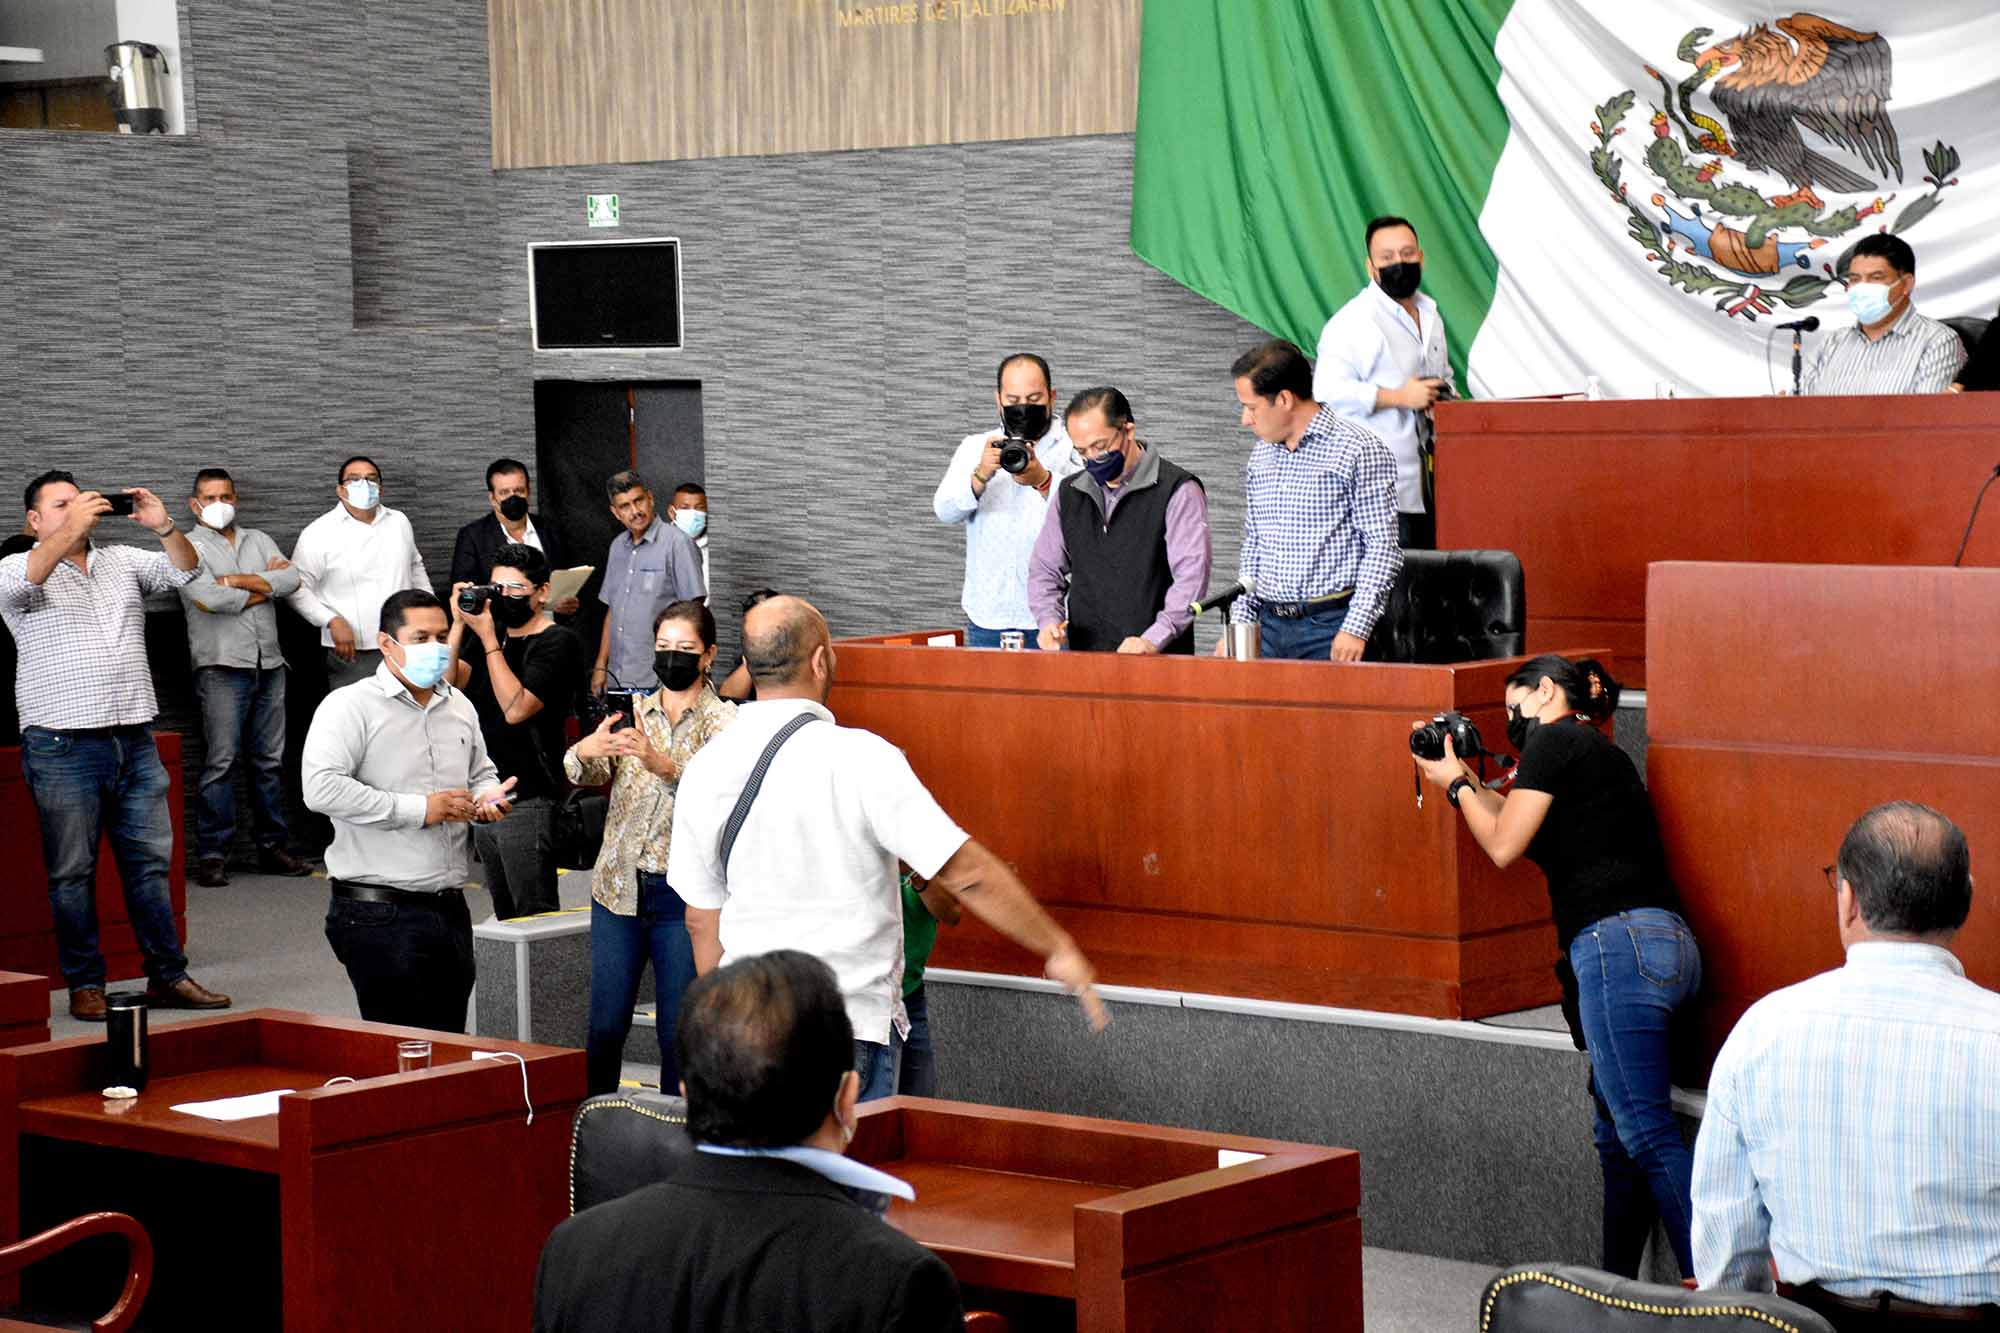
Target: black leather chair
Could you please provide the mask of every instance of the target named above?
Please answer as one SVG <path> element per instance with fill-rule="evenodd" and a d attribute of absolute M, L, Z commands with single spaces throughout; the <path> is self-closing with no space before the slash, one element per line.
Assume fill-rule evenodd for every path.
<path fill-rule="evenodd" d="M 1815 1312 L 1776 1295 L 1738 1292 L 1695 1292 L 1676 1286 L 1642 1283 L 1583 1266 L 1528 1264 L 1507 1269 L 1489 1282 L 1480 1300 L 1480 1333 L 1666 1333 L 1673 1328 L 1704 1333 L 1835 1333 L 1833 1326 Z"/>
<path fill-rule="evenodd" d="M 686 1132 L 686 1104 L 683 1098 L 653 1092 L 622 1091 L 585 1100 L 578 1108 L 573 1119 L 570 1178 L 570 1201 L 572 1214 L 669 1177 L 677 1163 L 695 1150 Z"/>
<path fill-rule="evenodd" d="M 1954 330 L 1960 337 L 1968 353 L 1972 352 L 1986 332 L 1991 320 L 1975 316 L 1946 317 L 1939 321 Z"/>
<path fill-rule="evenodd" d="M 1475 550 L 1439 551 L 1405 550 L 1404 564 L 1368 644 L 1367 661 L 1437 664 L 1518 656 L 1524 652 L 1526 614 L 1523 570 L 1518 557 L 1507 551 Z"/>

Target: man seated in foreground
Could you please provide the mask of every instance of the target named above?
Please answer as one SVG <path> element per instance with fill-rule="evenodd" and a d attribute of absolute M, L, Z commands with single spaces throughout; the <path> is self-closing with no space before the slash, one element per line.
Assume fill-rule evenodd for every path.
<path fill-rule="evenodd" d="M 1973 885 L 1965 836 L 1947 817 L 1925 806 L 1897 801 L 1868 810 L 1849 830 L 1830 868 L 1845 966 L 1766 996 L 1744 1014 L 1716 1059 L 1694 1158 L 1692 1247 L 1700 1286 L 1768 1291 L 1774 1259 L 1781 1290 L 1822 1312 L 1841 1330 L 1900 1327 L 1910 1318 L 1978 1319 L 1971 1307 L 1988 1306 L 1987 1328 L 2000 1325 L 2000 1144 L 2000 996 L 1969 981 L 1949 946 L 1970 912 Z"/>
<path fill-rule="evenodd" d="M 836 976 L 824 963 L 802 952 L 782 950 L 733 961 L 695 981 L 683 1001 L 675 1039 L 689 1130 L 697 1149 L 672 1178 L 580 1213 L 557 1227 L 544 1251 L 536 1281 L 536 1333 L 726 1330 L 948 1330 L 964 1326 L 957 1284 L 943 1261 L 881 1220 L 890 1197 L 914 1198 L 910 1185 L 842 1155 L 855 1130 L 859 1078 L 852 1068 L 852 1031 Z"/>

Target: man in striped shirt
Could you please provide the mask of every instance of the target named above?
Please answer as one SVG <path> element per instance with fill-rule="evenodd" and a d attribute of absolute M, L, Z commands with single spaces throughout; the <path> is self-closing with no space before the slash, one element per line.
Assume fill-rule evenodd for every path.
<path fill-rule="evenodd" d="M 1261 657 L 1358 662 L 1403 561 L 1397 526 L 1397 463 L 1382 439 L 1313 400 L 1313 368 L 1298 346 L 1275 338 L 1241 356 L 1232 367 L 1242 424 L 1258 437 L 1246 469 L 1246 509 L 1238 575 L 1256 579 L 1255 590 L 1231 605 L 1232 621 L 1258 624 Z"/>
<path fill-rule="evenodd" d="M 1867 236 L 1856 245 L 1847 274 L 1848 302 L 1857 324 L 1833 334 L 1823 343 L 1803 386 L 1807 395 L 1921 394 L 1946 392 L 1968 356 L 1957 332 L 1916 312 L 1912 304 L 1916 262 L 1911 246 L 1899 237 L 1884 233 Z"/>
<path fill-rule="evenodd" d="M 1949 1317 L 2000 1301 L 2000 996 L 1971 982 L 1948 947 L 1970 911 L 1973 884 L 1965 835 L 1944 815 L 1921 805 L 1899 802 L 1870 809 L 1849 829 L 1829 876 L 1846 965 L 1760 999 L 1739 1021 L 1716 1060 L 1694 1159 L 1692 1244 L 1701 1287 L 1769 1290 L 1772 1274 L 1800 1300 L 1822 1310 L 1841 1329 L 1900 1327 L 1914 1305 L 1951 1307 Z"/>

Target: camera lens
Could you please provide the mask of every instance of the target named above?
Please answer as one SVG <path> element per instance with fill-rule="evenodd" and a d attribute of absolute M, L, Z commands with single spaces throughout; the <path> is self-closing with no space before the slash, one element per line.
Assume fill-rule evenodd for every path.
<path fill-rule="evenodd" d="M 999 460 L 1001 469 L 1011 475 L 1019 475 L 1026 471 L 1032 460 L 1032 453 L 1026 441 L 1011 438 L 1004 441 L 1001 447 Z"/>
<path fill-rule="evenodd" d="M 458 596 L 458 604 L 461 609 L 469 614 L 477 614 L 485 607 L 488 594 L 483 587 L 469 587 L 461 590 Z"/>

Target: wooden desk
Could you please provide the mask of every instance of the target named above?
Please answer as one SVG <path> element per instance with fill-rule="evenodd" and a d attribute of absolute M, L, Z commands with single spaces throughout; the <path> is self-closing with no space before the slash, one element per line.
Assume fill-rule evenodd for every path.
<path fill-rule="evenodd" d="M 0 747 L 0 841 L 10 848 L 11 873 L 6 893 L 0 895 L 0 969 L 41 974 L 53 985 L 61 985 L 37 812 L 22 772 L 19 747 Z M 107 841 L 100 840 L 96 885 L 100 943 L 111 981 L 143 977 L 143 962 L 129 920 L 117 867 Z M 188 941 L 182 832 L 184 787 L 180 735 L 161 731 L 154 737 L 169 779 L 168 806 L 175 839 L 169 874 L 175 925 L 185 949 Z"/>
<path fill-rule="evenodd" d="M 985 1292 L 1014 1293 L 1072 1303 L 1078 1333 L 1133 1333 L 1189 1329 L 1275 1333 L 1362 1328 L 1358 1154 L 1349 1150 L 898 1096 L 863 1106 L 851 1155 L 913 1183 L 917 1202 L 892 1204 L 889 1221 L 945 1259 L 968 1290 L 968 1307 L 979 1305 Z M 1259 1154 L 1258 1160 L 1221 1169 L 1218 1151 Z M 1016 1333 L 1028 1333 L 1036 1321 L 1015 1314 Z"/>
<path fill-rule="evenodd" d="M 1435 792 L 1417 809 L 1407 742 L 1411 721 L 1458 708 L 1503 746 L 1502 682 L 1517 661 L 1425 666 L 1042 653 L 842 642 L 831 706 L 842 723 L 875 731 L 905 750 L 919 776 L 959 824 L 1016 868 L 1030 889 L 1089 954 L 1103 982 L 1460 1018 L 1488 1015 L 1555 1001 L 1555 947 L 1544 878 L 1529 864 L 1498 870 Z M 970 917 L 939 936 L 936 966 L 1037 975 L 1041 963 Z"/>
<path fill-rule="evenodd" d="M 581 1051 L 263 1010 L 157 1027 L 150 1036 L 152 1080 L 137 1101 L 116 1104 L 101 1098 L 103 1037 L 89 1037 L 0 1051 L 0 1242 L 99 1206 L 132 1213 L 146 1225 L 160 1258 L 148 1316 L 221 1328 L 352 1329 L 523 1328 L 531 1321 L 533 1278 L 542 1243 L 567 1212 L 566 1173 L 570 1120 L 586 1084 Z M 223 1124 L 172 1111 L 171 1104 L 293 1087 L 276 1115 Z M 415 1036 L 433 1041 L 432 1070 L 395 1075 L 395 1042 Z M 28 1277 L 63 1293 L 83 1285 L 59 1260 Z M 511 1061 L 472 1061 L 473 1050 L 511 1051 L 523 1056 L 535 1119 L 527 1126 L 522 1068 Z M 326 1079 L 345 1074 L 361 1081 L 327 1089 Z"/>
<path fill-rule="evenodd" d="M 0 1047 L 46 1042 L 49 1038 L 50 997 L 51 987 L 48 978 L 38 974 L 0 972 Z"/>
<path fill-rule="evenodd" d="M 2000 570 L 1663 563 L 1652 568 L 1647 607 L 1653 682 L 1649 690 L 1648 780 L 1672 869 L 1705 961 L 1702 996 L 1697 1011 L 1706 1067 L 1744 1008 L 1770 991 L 1842 964 L 1832 899 L 1822 874 L 1854 819 L 1876 804 L 1906 798 L 1939 808 L 1966 831 L 1980 885 L 1955 949 L 1973 981 L 2000 987 L 2000 900 L 1978 868 L 2000 853 L 2000 716 L 1991 705 L 2000 661 Z"/>
<path fill-rule="evenodd" d="M 1437 502 L 1440 547 L 1514 550 L 1525 570 L 1531 653 L 1583 642 L 1608 643 L 1632 684 L 1645 685 L 1645 569 L 1653 561 L 1690 560 L 1915 565 L 1950 564 L 1978 487 L 2000 459 L 2000 395 L 1967 394 L 1900 397 L 1697 399 L 1590 402 L 1479 401 L 1442 403 L 1437 410 Z M 1967 565 L 2000 565 L 2000 516 L 1987 513 L 1966 554 Z"/>

